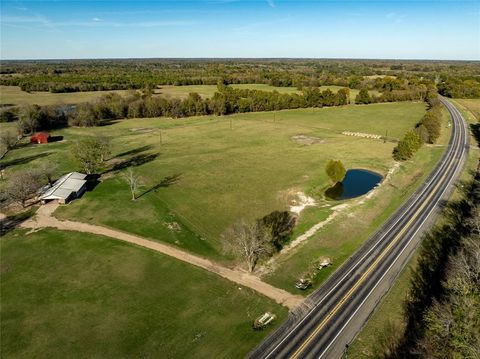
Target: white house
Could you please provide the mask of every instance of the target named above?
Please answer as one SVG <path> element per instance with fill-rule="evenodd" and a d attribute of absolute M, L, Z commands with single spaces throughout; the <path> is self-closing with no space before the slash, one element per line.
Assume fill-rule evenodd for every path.
<path fill-rule="evenodd" d="M 86 189 L 86 185 L 87 181 L 84 179 L 88 176 L 82 173 L 74 172 L 66 174 L 56 181 L 51 187 L 46 189 L 39 197 L 39 198 L 44 205 L 48 201 L 53 200 L 57 200 L 59 203 L 64 204 L 80 196 L 84 193 Z"/>

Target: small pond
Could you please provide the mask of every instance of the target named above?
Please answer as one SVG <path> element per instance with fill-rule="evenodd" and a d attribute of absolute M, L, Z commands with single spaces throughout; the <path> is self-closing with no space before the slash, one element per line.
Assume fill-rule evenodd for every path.
<path fill-rule="evenodd" d="M 383 177 L 381 175 L 374 172 L 363 169 L 351 169 L 346 172 L 346 175 L 343 181 L 326 190 L 325 194 L 328 198 L 336 200 L 344 200 L 360 196 L 366 194 L 378 184 L 380 183 Z"/>

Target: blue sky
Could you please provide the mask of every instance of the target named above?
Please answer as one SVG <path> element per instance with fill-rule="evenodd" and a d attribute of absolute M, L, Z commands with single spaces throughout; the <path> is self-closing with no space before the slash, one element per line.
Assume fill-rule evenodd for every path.
<path fill-rule="evenodd" d="M 386 58 L 409 59 L 480 59 L 480 1 L 355 1 L 207 0 L 185 1 L 83 1 L 79 0 L 61 1 L 23 1 L 1 0 L 1 59 L 168 57 L 298 57 L 321 58 Z"/>

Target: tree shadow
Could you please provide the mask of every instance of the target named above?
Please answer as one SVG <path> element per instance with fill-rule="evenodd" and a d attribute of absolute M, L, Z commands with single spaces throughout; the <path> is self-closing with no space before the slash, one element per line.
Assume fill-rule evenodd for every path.
<path fill-rule="evenodd" d="M 147 145 L 143 146 L 133 149 L 123 152 L 117 155 L 116 157 L 121 157 L 131 155 L 135 155 L 141 152 L 144 152 L 152 149 L 154 147 L 151 145 Z"/>
<path fill-rule="evenodd" d="M 171 176 L 164 177 L 161 181 L 145 191 L 138 196 L 136 197 L 138 198 L 142 197 L 153 191 L 156 191 L 160 188 L 164 187 L 168 187 L 174 184 L 175 184 L 181 179 L 182 175 L 181 173 L 178 173 Z"/>
<path fill-rule="evenodd" d="M 153 153 L 155 154 L 139 154 L 132 157 L 114 165 L 109 169 L 108 169 L 102 173 L 106 173 L 113 172 L 125 169 L 131 167 L 136 167 L 152 161 L 156 159 L 159 155 L 158 153 Z"/>
<path fill-rule="evenodd" d="M 2 161 L 0 164 L 0 168 L 4 169 L 11 166 L 18 165 L 26 164 L 34 160 L 48 156 L 52 153 L 50 152 L 45 152 L 41 153 L 24 157 L 10 160 L 11 161 Z"/>
<path fill-rule="evenodd" d="M 49 140 L 48 142 L 50 143 L 55 142 L 62 141 L 64 137 L 62 136 L 51 136 L 50 135 Z"/>
<path fill-rule="evenodd" d="M 109 126 L 120 122 L 120 120 L 114 119 L 102 119 L 98 124 L 99 127 Z"/>
<path fill-rule="evenodd" d="M 480 124 L 478 123 L 474 124 L 471 124 L 470 127 L 472 134 L 474 137 L 478 145 L 479 143 L 480 145 Z"/>
<path fill-rule="evenodd" d="M 0 220 L 0 237 L 4 236 L 5 235 L 12 230 L 16 228 L 19 224 L 33 216 L 35 213 L 35 209 L 30 209 L 28 210 L 23 212 L 8 216 Z"/>
<path fill-rule="evenodd" d="M 86 191 L 90 192 L 91 191 L 100 183 L 100 175 L 96 174 L 90 174 L 84 179 L 87 181 L 86 184 Z"/>
<path fill-rule="evenodd" d="M 343 183 L 339 182 L 337 182 L 334 186 L 330 187 L 325 191 L 325 195 L 330 199 L 337 200 L 341 199 L 344 190 L 343 185 Z"/>

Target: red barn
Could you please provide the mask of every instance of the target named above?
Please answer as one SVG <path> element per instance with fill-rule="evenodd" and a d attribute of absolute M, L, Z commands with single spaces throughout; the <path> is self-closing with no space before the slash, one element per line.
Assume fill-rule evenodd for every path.
<path fill-rule="evenodd" d="M 44 144 L 49 142 L 50 136 L 51 135 L 47 132 L 38 132 L 40 133 L 35 133 L 32 137 L 31 135 L 30 142 L 33 143 Z"/>

